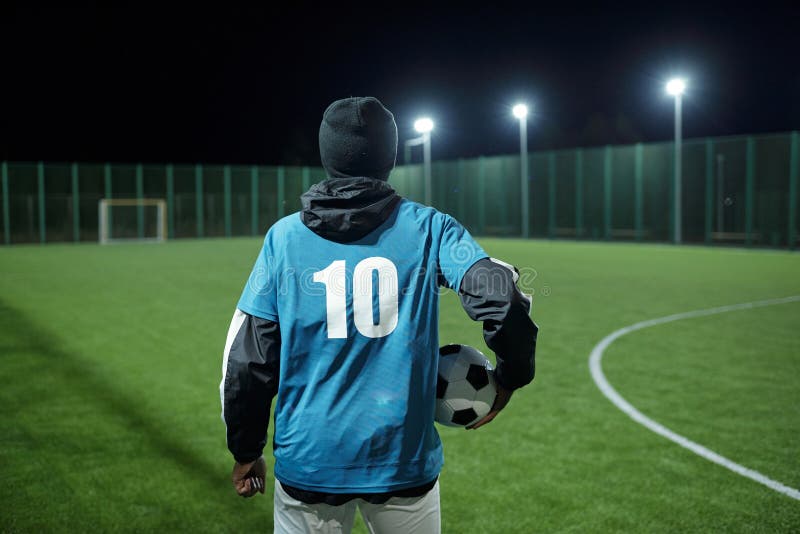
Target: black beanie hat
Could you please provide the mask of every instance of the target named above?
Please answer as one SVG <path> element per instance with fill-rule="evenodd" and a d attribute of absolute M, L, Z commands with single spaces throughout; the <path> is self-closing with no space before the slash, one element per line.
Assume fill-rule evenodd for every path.
<path fill-rule="evenodd" d="M 333 102 L 324 113 L 319 132 L 319 145 L 322 164 L 330 178 L 369 177 L 386 181 L 395 165 L 398 139 L 396 123 L 392 114 L 375 97 L 352 97 Z"/>

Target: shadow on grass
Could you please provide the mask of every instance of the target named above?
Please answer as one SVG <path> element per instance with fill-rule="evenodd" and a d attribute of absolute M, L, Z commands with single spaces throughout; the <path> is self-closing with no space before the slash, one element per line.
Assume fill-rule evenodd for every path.
<path fill-rule="evenodd" d="M 47 413 L 59 405 L 61 395 L 76 394 L 97 413 L 110 415 L 123 423 L 128 430 L 136 433 L 155 455 L 162 457 L 185 472 L 186 476 L 216 492 L 221 492 L 226 486 L 226 478 L 221 467 L 209 462 L 186 445 L 163 431 L 165 424 L 154 419 L 135 397 L 115 388 L 88 362 L 60 347 L 60 339 L 0 298 L 0 367 L 5 375 L 3 389 L 0 399 L 5 399 L 2 415 L 11 415 L 12 422 L 31 413 Z M 109 462 L 116 461 L 114 456 L 117 452 L 90 428 L 80 426 L 79 420 L 74 434 L 80 438 L 81 449 L 96 454 L 109 454 Z M 31 440 L 30 447 L 59 447 L 59 443 L 41 443 Z M 32 455 L 43 451 L 30 450 Z"/>

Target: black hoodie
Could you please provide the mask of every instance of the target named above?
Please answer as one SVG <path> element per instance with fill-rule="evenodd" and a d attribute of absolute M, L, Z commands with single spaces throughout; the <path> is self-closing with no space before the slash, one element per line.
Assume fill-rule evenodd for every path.
<path fill-rule="evenodd" d="M 328 240 L 343 243 L 351 242 L 360 239 L 385 222 L 391 215 L 401 198 L 385 181 L 368 178 L 359 177 L 327 179 L 313 186 L 301 196 L 302 209 L 301 216 L 302 222 L 315 233 Z"/>

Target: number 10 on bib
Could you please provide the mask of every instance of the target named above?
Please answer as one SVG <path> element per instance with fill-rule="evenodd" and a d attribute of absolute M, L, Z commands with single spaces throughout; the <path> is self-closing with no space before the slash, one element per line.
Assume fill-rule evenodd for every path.
<path fill-rule="evenodd" d="M 389 259 L 375 256 L 359 261 L 353 270 L 352 291 L 353 319 L 357 331 L 366 337 L 373 338 L 385 337 L 395 330 L 398 320 L 398 277 L 396 267 Z M 347 307 L 346 282 L 347 272 L 345 260 L 336 260 L 321 271 L 314 273 L 312 281 L 326 285 L 326 317 L 328 338 L 347 338 Z M 377 295 L 377 323 L 374 305 Z"/>

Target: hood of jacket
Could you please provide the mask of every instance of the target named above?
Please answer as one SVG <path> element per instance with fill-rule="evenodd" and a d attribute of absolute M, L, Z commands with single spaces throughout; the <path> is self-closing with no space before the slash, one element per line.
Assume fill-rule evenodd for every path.
<path fill-rule="evenodd" d="M 337 242 L 350 242 L 355 241 L 367 235 L 388 219 L 401 198 L 387 182 L 367 177 L 335 178 L 325 180 L 313 186 L 301 196 L 302 209 L 301 219 L 305 226 L 323 238 Z"/>

